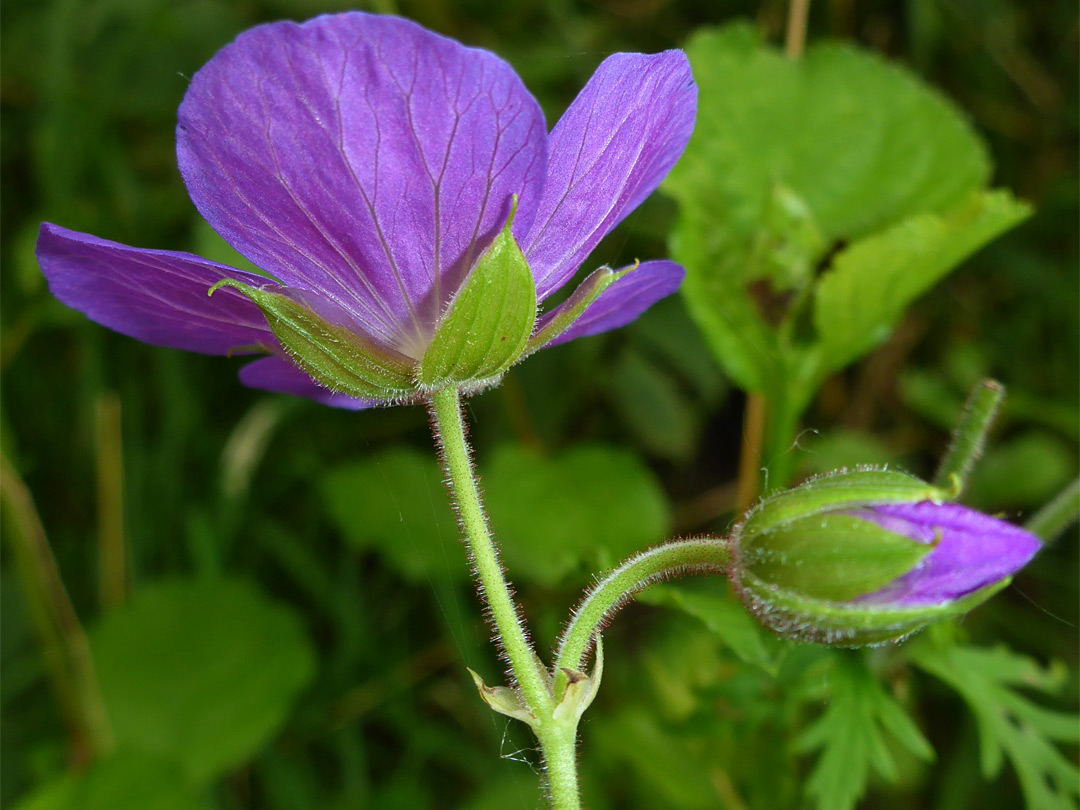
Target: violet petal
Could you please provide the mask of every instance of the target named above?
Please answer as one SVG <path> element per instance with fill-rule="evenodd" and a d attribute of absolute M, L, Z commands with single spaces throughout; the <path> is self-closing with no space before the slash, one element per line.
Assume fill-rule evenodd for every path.
<path fill-rule="evenodd" d="M 549 140 L 547 179 L 534 222 L 522 244 L 537 282 L 538 295 L 541 300 L 567 282 L 600 240 L 657 187 L 682 153 L 691 134 L 696 111 L 697 91 L 685 53 L 674 50 L 652 55 L 622 53 L 611 56 L 603 62 L 552 131 Z"/>
<path fill-rule="evenodd" d="M 123 334 L 154 345 L 218 355 L 251 351 L 251 347 L 273 347 L 278 345 L 258 307 L 235 289 L 222 288 L 209 297 L 208 289 L 224 278 L 233 278 L 258 287 L 273 283 L 267 278 L 221 265 L 187 253 L 135 248 L 43 222 L 35 251 L 52 293 L 65 304 L 86 314 L 90 319 Z"/>
<path fill-rule="evenodd" d="M 334 392 L 318 384 L 301 369 L 288 360 L 278 356 L 268 356 L 260 359 L 246 365 L 239 370 L 238 376 L 242 384 L 249 387 L 277 393 L 284 393 L 308 398 L 329 406 L 352 410 L 361 410 L 385 404 L 379 401 L 355 398 Z"/>
<path fill-rule="evenodd" d="M 685 272 L 681 266 L 668 260 L 655 260 L 643 263 L 605 290 L 569 328 L 545 346 L 548 347 L 558 345 L 574 339 L 618 328 L 636 319 L 656 302 L 676 291 L 683 280 Z M 552 310 L 539 319 L 538 330 L 554 317 L 557 310 Z"/>
<path fill-rule="evenodd" d="M 938 544 L 921 562 L 919 566 L 884 589 L 859 598 L 857 602 L 909 606 L 939 604 L 957 599 L 1011 575 L 1024 566 L 1040 548 L 1040 542 L 1035 536 L 1017 526 L 957 504 L 941 504 L 925 501 L 920 503 L 883 505 L 859 511 L 859 515 L 888 529 L 924 542 L 932 542 L 935 536 L 941 536 Z"/>
<path fill-rule="evenodd" d="M 513 194 L 536 199 L 543 182 L 546 142 L 542 112 L 509 65 L 490 52 L 466 47 L 403 19 L 353 12 L 319 17 L 302 24 L 281 21 L 244 32 L 195 74 L 179 111 L 177 159 L 193 202 L 210 224 L 240 252 L 288 285 L 318 290 L 352 311 L 371 337 L 405 347 L 422 340 L 472 260 L 508 218 Z M 522 205 L 515 226 L 523 234 L 530 224 L 533 208 Z"/>

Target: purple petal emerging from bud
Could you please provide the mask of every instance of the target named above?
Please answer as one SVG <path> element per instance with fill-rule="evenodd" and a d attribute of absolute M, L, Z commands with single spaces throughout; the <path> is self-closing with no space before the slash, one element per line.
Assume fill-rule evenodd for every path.
<path fill-rule="evenodd" d="M 953 601 L 1009 576 L 1024 566 L 1040 548 L 1039 539 L 1021 528 L 960 505 L 924 501 L 919 503 L 882 505 L 854 512 L 857 516 L 875 523 L 885 529 L 934 546 L 933 550 L 921 560 L 917 567 L 885 588 L 854 601 L 866 604 L 887 604 L 907 606 L 932 605 Z"/>

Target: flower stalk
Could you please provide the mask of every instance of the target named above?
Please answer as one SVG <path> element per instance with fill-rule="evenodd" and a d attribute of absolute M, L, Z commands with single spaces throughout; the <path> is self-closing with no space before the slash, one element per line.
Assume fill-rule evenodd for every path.
<path fill-rule="evenodd" d="M 440 453 L 480 590 L 525 709 L 531 717 L 529 723 L 540 742 L 545 764 L 552 807 L 556 810 L 579 810 L 580 802 L 576 764 L 576 739 L 579 716 L 561 714 L 549 688 L 550 679 L 535 653 L 504 573 L 482 504 L 461 409 L 461 394 L 456 388 L 447 388 L 433 394 L 430 402 L 433 430 Z"/>
<path fill-rule="evenodd" d="M 461 409 L 460 393 L 454 388 L 447 388 L 432 395 L 431 406 L 433 429 L 461 525 L 484 600 L 509 663 L 511 672 L 529 708 L 536 712 L 551 711 L 551 697 L 516 605 L 511 594 L 511 588 L 505 577 L 482 504 Z"/>
<path fill-rule="evenodd" d="M 576 608 L 556 648 L 554 693 L 556 702 L 561 699 L 569 684 L 568 671 L 581 671 L 589 648 L 615 612 L 625 605 L 631 596 L 651 584 L 676 576 L 700 573 L 726 573 L 732 561 L 730 548 L 726 541 L 712 537 L 701 537 L 667 543 L 634 556 L 615 569 L 590 590 Z"/>

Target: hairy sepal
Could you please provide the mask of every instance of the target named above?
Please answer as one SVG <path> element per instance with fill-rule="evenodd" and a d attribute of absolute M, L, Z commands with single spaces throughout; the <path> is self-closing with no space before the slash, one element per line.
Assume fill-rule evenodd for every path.
<path fill-rule="evenodd" d="M 522 356 L 535 324 L 537 305 L 536 289 L 529 265 L 511 231 L 512 213 L 503 229 L 478 259 L 467 278 L 440 319 L 433 338 L 416 370 L 416 383 L 421 389 L 436 390 L 453 385 L 465 390 L 483 388 L 493 383 Z"/>
<path fill-rule="evenodd" d="M 732 579 L 741 599 L 753 616 L 766 627 L 781 636 L 796 641 L 844 647 L 870 646 L 900 641 L 933 622 L 962 615 L 979 605 L 1008 585 L 1012 578 L 1004 578 L 956 600 L 939 605 L 903 606 L 881 606 L 856 603 L 842 603 L 810 598 L 765 582 L 745 571 L 742 576 Z"/>
<path fill-rule="evenodd" d="M 292 297 L 272 289 L 254 287 L 233 279 L 224 279 L 209 289 L 208 296 L 225 286 L 237 289 L 259 307 L 274 335 L 294 362 L 314 379 L 331 390 L 353 397 L 394 401 L 414 396 L 417 391 L 412 381 L 412 367 L 407 358 L 384 349 L 354 330 L 331 322 Z"/>
<path fill-rule="evenodd" d="M 574 324 L 595 301 L 614 283 L 638 267 L 639 261 L 632 266 L 616 272 L 607 266 L 603 266 L 592 273 L 581 283 L 571 296 L 554 310 L 551 317 L 543 327 L 536 332 L 529 340 L 526 355 L 534 353 L 556 339 Z"/>

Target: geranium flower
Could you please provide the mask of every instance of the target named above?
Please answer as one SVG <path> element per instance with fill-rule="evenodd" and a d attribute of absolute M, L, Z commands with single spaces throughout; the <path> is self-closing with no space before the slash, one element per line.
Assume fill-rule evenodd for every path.
<path fill-rule="evenodd" d="M 426 389 L 417 372 L 449 312 L 485 256 L 525 257 L 535 291 L 518 352 L 486 367 L 485 385 L 529 351 L 622 326 L 678 287 L 684 270 L 666 259 L 593 275 L 566 304 L 536 317 L 536 307 L 568 282 L 603 236 L 653 191 L 680 156 L 693 128 L 697 91 L 684 53 L 616 54 L 606 59 L 549 134 L 536 101 L 507 63 L 490 52 L 461 45 L 404 19 L 351 12 L 262 26 L 244 32 L 195 74 L 178 113 L 177 148 L 179 169 L 196 208 L 216 231 L 269 277 L 248 273 L 186 253 L 136 248 L 44 223 L 36 252 L 53 294 L 100 324 L 152 344 L 211 354 L 267 353 L 239 371 L 243 384 L 353 408 L 420 397 Z M 500 286 L 494 283 L 486 296 L 499 306 Z"/>

